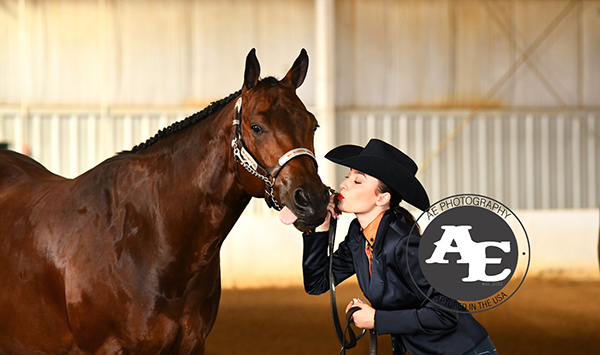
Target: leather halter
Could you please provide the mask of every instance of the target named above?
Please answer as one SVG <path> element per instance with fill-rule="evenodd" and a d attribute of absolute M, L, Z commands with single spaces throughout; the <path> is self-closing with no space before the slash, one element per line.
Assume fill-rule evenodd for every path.
<path fill-rule="evenodd" d="M 242 99 L 240 95 L 235 105 L 233 121 L 234 132 L 231 145 L 236 159 L 248 172 L 262 180 L 265 184 L 265 194 L 264 198 L 269 208 L 273 208 L 279 212 L 283 209 L 276 200 L 273 189 L 275 180 L 281 171 L 288 162 L 297 157 L 304 155 L 310 156 L 317 167 L 317 162 L 314 153 L 310 150 L 306 148 L 296 148 L 289 151 L 282 155 L 274 167 L 266 168 L 259 164 L 252 154 L 248 151 L 243 140 L 241 127 L 242 113 Z"/>

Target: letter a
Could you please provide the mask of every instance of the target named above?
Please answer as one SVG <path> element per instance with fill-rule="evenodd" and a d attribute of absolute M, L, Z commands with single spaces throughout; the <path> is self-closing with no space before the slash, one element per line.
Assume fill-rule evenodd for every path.
<path fill-rule="evenodd" d="M 428 264 L 436 263 L 445 264 L 450 263 L 445 258 L 446 253 L 459 253 L 461 257 L 461 260 L 469 259 L 467 255 L 463 255 L 463 253 L 468 253 L 472 248 L 474 243 L 471 238 L 468 231 L 473 227 L 467 225 L 459 226 L 452 226 L 446 225 L 441 227 L 444 231 L 442 237 L 435 243 L 436 247 L 430 258 L 424 261 Z M 451 246 L 454 241 L 457 246 Z"/>

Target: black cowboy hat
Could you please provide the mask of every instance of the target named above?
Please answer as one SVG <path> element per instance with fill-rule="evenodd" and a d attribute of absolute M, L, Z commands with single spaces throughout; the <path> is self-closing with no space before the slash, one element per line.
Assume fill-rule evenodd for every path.
<path fill-rule="evenodd" d="M 418 168 L 415 162 L 408 156 L 393 146 L 385 142 L 378 139 L 371 139 L 364 148 L 356 145 L 344 145 L 334 148 L 325 155 L 325 158 L 335 163 L 355 169 L 378 179 L 402 197 L 405 201 L 418 208 L 424 211 L 430 206 L 428 195 L 424 188 L 415 176 Z"/>

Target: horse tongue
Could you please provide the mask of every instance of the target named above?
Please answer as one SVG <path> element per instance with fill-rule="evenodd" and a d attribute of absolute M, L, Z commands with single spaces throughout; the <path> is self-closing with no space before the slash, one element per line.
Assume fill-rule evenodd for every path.
<path fill-rule="evenodd" d="M 288 207 L 284 206 L 282 210 L 280 211 L 279 218 L 282 223 L 286 225 L 290 225 L 294 223 L 298 218 Z"/>

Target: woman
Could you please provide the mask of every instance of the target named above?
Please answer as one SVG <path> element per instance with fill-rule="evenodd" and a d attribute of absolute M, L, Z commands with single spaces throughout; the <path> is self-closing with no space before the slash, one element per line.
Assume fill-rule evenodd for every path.
<path fill-rule="evenodd" d="M 399 205 L 402 199 L 423 211 L 429 207 L 429 200 L 426 192 L 415 176 L 418 168 L 412 159 L 394 147 L 378 139 L 372 139 L 365 148 L 352 145 L 343 145 L 332 150 L 324 157 L 333 162 L 350 168 L 349 174 L 341 184 L 339 195 L 333 195 L 329 207 L 330 214 L 324 223 L 312 232 L 304 233 L 303 269 L 305 290 L 310 294 L 321 294 L 329 290 L 328 262 L 327 251 L 330 217 L 339 218 L 339 212 L 354 213 L 356 217 L 351 223 L 346 237 L 340 244 L 333 257 L 334 282 L 338 284 L 355 273 L 361 289 L 371 305 L 356 299 L 348 305 L 347 310 L 353 305 L 362 308 L 353 315 L 355 326 L 366 329 L 374 329 L 377 334 L 391 334 L 394 354 L 450 354 L 497 354 L 485 328 L 468 313 L 454 311 L 465 311 L 458 302 L 441 294 L 431 287 L 420 270 L 418 259 L 418 230 L 413 230 L 413 238 L 408 238 L 415 221 L 411 214 Z M 412 256 L 407 261 L 407 251 Z"/>

